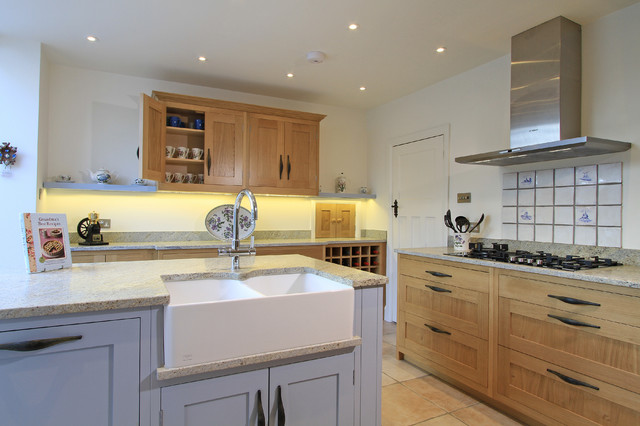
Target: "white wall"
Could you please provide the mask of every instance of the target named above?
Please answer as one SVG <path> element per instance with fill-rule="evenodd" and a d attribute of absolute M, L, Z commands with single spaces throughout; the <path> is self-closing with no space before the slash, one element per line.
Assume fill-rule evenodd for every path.
<path fill-rule="evenodd" d="M 11 146 L 18 147 L 16 164 L 8 172 L 3 174 L 4 166 L 0 164 L 0 192 L 2 207 L 0 211 L 0 234 L 2 238 L 0 249 L 0 257 L 3 271 L 12 270 L 25 270 L 25 266 L 20 225 L 21 212 L 36 212 L 38 163 L 39 96 L 40 85 L 41 51 L 40 43 L 0 37 L 0 142 L 10 142 Z"/>
<path fill-rule="evenodd" d="M 501 239 L 501 176 L 506 172 L 623 161 L 623 248 L 640 249 L 640 228 L 634 224 L 640 205 L 640 192 L 633 187 L 640 183 L 640 58 L 640 4 L 635 4 L 583 27 L 583 84 L 582 131 L 586 135 L 630 142 L 634 144 L 631 150 L 625 153 L 519 166 L 503 167 L 461 165 L 454 162 L 455 157 L 500 149 L 509 146 L 509 76 L 510 58 L 506 56 L 367 112 L 367 126 L 370 144 L 369 175 L 370 185 L 378 195 L 375 206 L 370 210 L 363 227 L 377 229 L 387 225 L 389 220 L 389 169 L 390 141 L 402 135 L 447 124 L 450 125 L 450 179 L 449 204 L 454 215 L 463 214 L 475 219 L 483 212 L 487 217 L 481 236 Z M 457 204 L 455 196 L 459 192 L 472 192 L 471 204 Z"/>
<path fill-rule="evenodd" d="M 367 183 L 365 112 L 358 110 L 289 100 L 218 89 L 88 70 L 51 64 L 50 77 L 50 122 L 48 162 L 50 176 L 69 173 L 77 179 L 82 177 L 81 171 L 87 168 L 107 167 L 118 174 L 119 182 L 128 183 L 137 176 L 137 160 L 135 156 L 139 141 L 138 118 L 139 94 L 144 93 L 149 94 L 155 90 L 317 113 L 328 115 L 320 124 L 320 184 L 324 190 L 334 191 L 334 179 L 342 171 L 349 177 L 348 186 L 354 191 Z"/>

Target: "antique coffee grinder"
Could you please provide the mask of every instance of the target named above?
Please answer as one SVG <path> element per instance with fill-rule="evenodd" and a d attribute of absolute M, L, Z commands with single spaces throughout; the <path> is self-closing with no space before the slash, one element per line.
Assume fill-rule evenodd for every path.
<path fill-rule="evenodd" d="M 79 242 L 79 245 L 108 245 L 108 242 L 103 241 L 103 237 L 100 232 L 101 228 L 98 221 L 99 217 L 98 213 L 94 212 L 89 213 L 87 218 L 82 219 L 78 224 L 77 229 L 78 235 L 86 241 Z"/>

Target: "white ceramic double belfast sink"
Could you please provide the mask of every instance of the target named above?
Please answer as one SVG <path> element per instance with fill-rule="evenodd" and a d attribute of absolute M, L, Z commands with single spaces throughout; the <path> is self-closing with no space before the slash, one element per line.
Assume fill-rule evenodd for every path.
<path fill-rule="evenodd" d="M 243 281 L 231 279 L 206 279 L 164 282 L 170 294 L 170 303 L 164 307 L 164 351 L 166 368 L 172 368 L 231 359 L 247 356 L 349 339 L 353 337 L 354 303 L 354 291 L 352 287 L 311 273 L 268 275 L 249 278 Z"/>

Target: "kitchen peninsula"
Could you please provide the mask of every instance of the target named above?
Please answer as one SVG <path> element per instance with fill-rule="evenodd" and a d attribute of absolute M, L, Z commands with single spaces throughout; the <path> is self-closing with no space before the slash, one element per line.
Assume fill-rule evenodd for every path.
<path fill-rule="evenodd" d="M 380 424 L 380 397 L 382 328 L 382 287 L 387 281 L 386 277 L 298 255 L 241 258 L 239 271 L 230 273 L 228 258 L 142 261 L 76 265 L 69 269 L 40 274 L 3 274 L 0 286 L 3 296 L 0 302 L 0 344 L 3 349 L 26 342 L 41 349 L 34 351 L 0 350 L 0 359 L 6 361 L 0 369 L 4 378 L 0 409 L 7 424 L 36 424 L 41 415 L 53 419 L 70 419 L 70 423 L 84 423 L 83 418 L 91 418 L 93 424 L 100 424 L 100 419 L 117 424 L 159 424 L 164 411 L 164 424 L 173 424 L 166 416 L 178 406 L 183 409 L 194 404 L 202 410 L 215 413 L 225 390 L 243 400 L 244 412 L 233 411 L 227 404 L 225 410 L 245 417 L 250 424 L 261 424 L 257 407 L 263 403 L 268 416 L 276 416 L 272 410 L 277 396 L 292 420 L 296 415 L 296 404 L 306 404 L 304 393 L 287 388 L 286 379 L 305 377 L 312 384 L 313 374 L 319 374 L 331 383 L 339 383 L 338 397 L 328 409 L 322 397 L 314 402 L 337 414 L 341 424 Z M 353 339 L 280 351 L 216 363 L 200 364 L 183 369 L 163 369 L 163 306 L 170 301 L 165 281 L 213 278 L 243 279 L 255 276 L 309 272 L 353 287 L 355 292 Z M 262 383 L 265 377 L 284 381 L 279 395 L 265 389 L 261 397 L 257 383 Z M 190 394 L 201 395 L 209 391 L 208 401 L 188 401 Z M 234 319 L 211 327 L 232 327 Z M 331 307 L 327 307 L 327 315 L 331 315 Z M 308 389 L 311 395 L 319 390 Z"/>
<path fill-rule="evenodd" d="M 628 265 L 571 271 L 447 255 L 448 248 L 398 249 L 398 307 L 397 356 L 401 359 L 405 357 L 416 364 L 529 424 L 560 425 L 638 424 L 640 420 L 640 327 L 640 266 Z"/>

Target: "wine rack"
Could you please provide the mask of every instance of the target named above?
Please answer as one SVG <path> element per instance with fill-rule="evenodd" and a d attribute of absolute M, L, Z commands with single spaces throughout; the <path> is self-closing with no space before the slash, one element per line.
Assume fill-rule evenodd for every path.
<path fill-rule="evenodd" d="M 386 271 L 386 243 L 370 243 L 354 244 L 348 243 L 346 244 L 330 244 L 325 247 L 325 261 L 378 274 L 385 275 Z"/>

